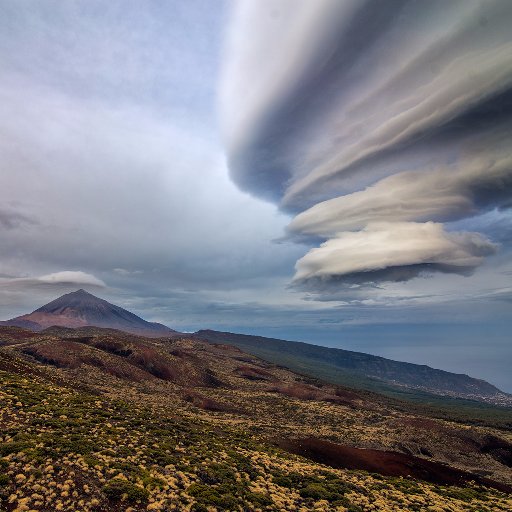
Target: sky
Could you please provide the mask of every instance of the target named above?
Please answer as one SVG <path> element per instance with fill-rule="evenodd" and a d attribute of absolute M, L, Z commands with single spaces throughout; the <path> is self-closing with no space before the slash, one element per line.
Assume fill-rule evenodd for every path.
<path fill-rule="evenodd" d="M 486 379 L 512 393 L 512 57 L 512 3 L 507 0 L 385 0 L 186 0 L 109 0 L 0 0 L 0 319 L 24 314 L 64 293 L 82 288 L 149 319 L 186 332 L 206 328 L 278 337 L 367 352 Z"/>

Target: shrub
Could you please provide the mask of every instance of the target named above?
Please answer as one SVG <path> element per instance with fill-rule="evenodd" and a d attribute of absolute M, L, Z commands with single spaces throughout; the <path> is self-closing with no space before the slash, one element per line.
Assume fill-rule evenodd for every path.
<path fill-rule="evenodd" d="M 191 508 L 191 512 L 208 512 L 208 508 L 204 505 L 200 503 L 194 503 Z"/>
<path fill-rule="evenodd" d="M 322 485 L 315 483 L 311 483 L 304 488 L 300 490 L 300 495 L 304 498 L 310 498 L 315 500 L 328 499 L 328 501 L 332 501 L 328 497 L 328 491 Z"/>
<path fill-rule="evenodd" d="M 226 509 L 230 510 L 236 508 L 239 500 L 226 490 L 228 489 L 211 487 L 208 485 L 194 483 L 187 489 L 187 493 L 192 496 L 201 504 L 205 506 L 211 505 L 221 509 L 222 510 Z"/>
<path fill-rule="evenodd" d="M 23 442 L 9 442 L 11 443 L 0 444 L 0 456 L 4 456 L 8 455 L 12 453 L 17 453 L 22 451 L 28 448 L 29 447 L 29 443 Z"/>
<path fill-rule="evenodd" d="M 136 485 L 131 482 L 124 480 L 114 479 L 105 485 L 102 490 L 105 495 L 112 501 L 118 501 L 125 500 L 131 503 L 141 502 L 146 503 L 149 497 L 149 493 L 147 490 Z"/>
<path fill-rule="evenodd" d="M 267 496 L 261 493 L 255 492 L 249 492 L 245 495 L 246 499 L 259 507 L 263 507 L 268 506 L 272 504 L 272 500 Z"/>
<path fill-rule="evenodd" d="M 147 488 L 150 489 L 159 489 L 163 488 L 166 484 L 166 482 L 161 479 L 154 477 L 150 476 L 146 476 L 142 478 L 143 485 Z"/>
<path fill-rule="evenodd" d="M 276 485 L 287 488 L 295 488 L 300 487 L 303 480 L 303 476 L 298 473 L 291 472 L 287 474 L 275 474 L 273 480 Z"/>
<path fill-rule="evenodd" d="M 279 473 L 274 475 L 273 479 L 274 483 L 282 487 L 297 489 L 302 498 L 315 500 L 326 500 L 331 503 L 338 503 L 343 505 L 347 505 L 347 500 L 343 495 L 351 489 L 350 484 L 345 483 L 335 475 L 323 472 L 322 477 L 313 475 L 302 475 L 298 473 L 291 472 L 287 474 Z"/>
<path fill-rule="evenodd" d="M 202 482 L 206 484 L 213 484 L 220 483 L 228 481 L 234 481 L 236 478 L 234 471 L 229 466 L 222 464 L 212 464 L 206 469 L 202 470 L 197 473 Z"/>
<path fill-rule="evenodd" d="M 249 458 L 234 451 L 229 451 L 228 454 L 236 466 L 239 472 L 248 474 L 248 475 L 253 481 L 259 474 L 258 469 L 253 466 L 252 462 Z"/>

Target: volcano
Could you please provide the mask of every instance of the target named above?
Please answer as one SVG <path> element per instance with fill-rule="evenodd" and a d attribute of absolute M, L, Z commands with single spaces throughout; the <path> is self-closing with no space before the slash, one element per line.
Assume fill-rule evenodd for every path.
<path fill-rule="evenodd" d="M 130 312 L 93 295 L 82 289 L 74 292 L 63 295 L 29 314 L 22 315 L 0 323 L 0 325 L 5 325 L 21 327 L 35 331 L 39 331 L 52 326 L 57 326 L 74 328 L 92 326 L 115 329 L 134 334 L 149 337 L 163 337 L 177 332 L 160 323 L 149 322 Z"/>

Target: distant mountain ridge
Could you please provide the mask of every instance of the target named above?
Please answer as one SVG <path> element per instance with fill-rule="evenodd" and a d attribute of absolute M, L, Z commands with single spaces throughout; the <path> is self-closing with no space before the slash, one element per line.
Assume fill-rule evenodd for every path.
<path fill-rule="evenodd" d="M 146 321 L 128 310 L 112 304 L 81 289 L 62 296 L 37 309 L 31 313 L 14 318 L 0 323 L 0 325 L 15 326 L 38 331 L 54 326 L 74 328 L 92 326 L 115 329 L 138 335 L 150 337 L 159 337 L 169 335 L 177 332 L 162 324 Z"/>
<path fill-rule="evenodd" d="M 220 342 L 232 345 L 275 364 L 283 365 L 295 371 L 338 384 L 361 388 L 379 392 L 390 391 L 395 395 L 398 388 L 410 389 L 452 397 L 471 399 L 502 405 L 512 406 L 512 397 L 486 381 L 463 374 L 457 374 L 432 368 L 428 366 L 396 361 L 373 355 L 341 349 L 325 347 L 299 342 L 210 330 L 196 331 L 195 336 L 213 342 Z"/>
<path fill-rule="evenodd" d="M 467 399 L 507 406 L 512 406 L 512 396 L 505 393 L 486 381 L 421 365 L 396 361 L 377 356 L 340 349 L 324 347 L 306 343 L 210 330 L 200 330 L 190 336 L 210 342 L 230 345 L 268 361 L 288 368 L 296 372 L 335 384 L 387 394 L 393 397 L 416 400 L 422 392 L 421 400 L 429 400 L 434 395 Z M 63 329 L 101 328 L 114 330 L 145 337 L 178 337 L 182 334 L 162 324 L 147 321 L 125 309 L 108 302 L 81 289 L 64 295 L 31 312 L 0 323 L 0 325 L 19 327 L 38 332 L 43 331 L 51 334 L 52 328 Z"/>

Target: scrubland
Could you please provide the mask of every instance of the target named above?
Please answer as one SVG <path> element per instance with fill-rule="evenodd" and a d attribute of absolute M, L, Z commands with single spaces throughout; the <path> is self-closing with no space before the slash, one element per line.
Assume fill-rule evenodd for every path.
<path fill-rule="evenodd" d="M 494 512 L 512 510 L 512 495 L 505 492 L 511 475 L 505 448 L 463 457 L 464 446 L 490 438 L 506 443 L 506 433 L 404 414 L 354 392 L 307 380 L 283 368 L 275 367 L 228 347 L 202 345 L 192 340 L 152 341 L 153 354 L 161 363 L 175 361 L 183 367 L 191 366 L 189 383 L 176 368 L 164 378 L 153 375 L 148 350 L 144 361 L 137 356 L 134 337 L 125 342 L 120 355 L 96 347 L 90 350 L 103 364 L 76 362 L 72 344 L 80 345 L 78 355 L 96 344 L 70 341 L 61 357 L 73 363 L 59 364 L 60 340 L 53 338 L 11 339 L 0 351 L 0 511 L 140 511 L 144 510 L 229 511 L 460 511 Z M 452 452 L 451 466 L 465 471 L 472 470 L 493 478 L 494 488 L 475 479 L 462 486 L 330 466 L 280 449 L 282 439 L 304 439 L 311 436 L 348 446 L 411 453 L 420 458 L 448 463 Z M 108 371 L 114 356 L 127 362 L 132 354 L 133 374 Z M 52 354 L 46 349 L 44 363 L 34 358 L 39 344 L 55 345 Z M 447 441 L 453 448 L 441 449 Z"/>

